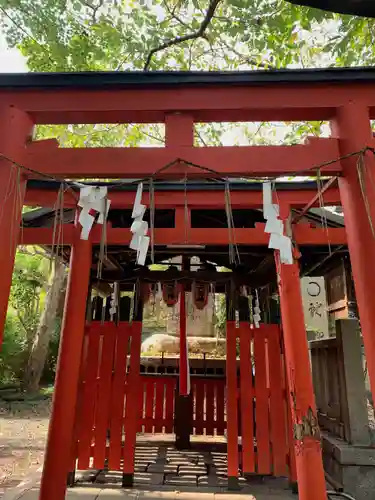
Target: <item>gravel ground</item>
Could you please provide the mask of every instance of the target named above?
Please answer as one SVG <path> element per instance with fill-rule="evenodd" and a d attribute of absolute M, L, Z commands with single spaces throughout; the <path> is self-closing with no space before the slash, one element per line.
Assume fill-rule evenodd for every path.
<path fill-rule="evenodd" d="M 0 400 L 0 498 L 7 489 L 15 487 L 20 482 L 27 476 L 39 468 L 43 462 L 45 443 L 48 429 L 48 425 L 51 405 L 50 399 L 36 402 L 21 402 L 5 403 Z"/>

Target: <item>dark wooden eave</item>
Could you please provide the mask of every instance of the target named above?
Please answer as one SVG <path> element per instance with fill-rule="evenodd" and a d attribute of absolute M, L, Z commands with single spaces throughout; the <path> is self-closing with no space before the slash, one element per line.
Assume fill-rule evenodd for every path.
<path fill-rule="evenodd" d="M 375 18 L 375 4 L 374 0 L 287 0 L 289 3 L 320 9 L 325 11 L 356 16 Z"/>
<path fill-rule="evenodd" d="M 143 71 L 114 72 L 16 73 L 6 73 L 0 74 L 0 90 L 8 90 L 12 91 L 23 90 L 106 90 L 140 88 L 154 89 L 188 87 L 254 86 L 258 86 L 288 84 L 293 85 L 334 83 L 335 84 L 370 83 L 375 82 L 375 67 L 358 67 L 354 68 L 290 69 L 255 71 L 218 71 L 212 72 L 164 71 L 142 72 Z M 338 9 L 342 6 L 341 12 L 354 13 L 355 8 L 362 12 L 373 13 L 368 17 L 373 17 L 375 6 L 372 0 L 359 0 L 355 2 L 348 0 L 342 4 L 336 0 L 302 0 L 295 1 L 291 0 L 292 3 L 319 7 L 328 10 Z"/>

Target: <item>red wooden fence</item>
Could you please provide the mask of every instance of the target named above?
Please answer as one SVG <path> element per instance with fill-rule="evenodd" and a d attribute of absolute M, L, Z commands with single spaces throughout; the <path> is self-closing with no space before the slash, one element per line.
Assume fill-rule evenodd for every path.
<path fill-rule="evenodd" d="M 77 469 L 103 468 L 107 457 L 109 469 L 120 470 L 122 465 L 124 473 L 132 473 L 134 468 L 134 453 L 138 419 L 140 375 L 139 371 L 142 322 L 116 324 L 111 322 L 92 322 L 86 329 L 81 367 L 81 377 L 79 390 L 72 462 L 77 459 Z M 107 437 L 109 431 L 110 447 Z"/>
<path fill-rule="evenodd" d="M 141 403 L 140 418 L 138 422 L 138 432 L 151 433 L 173 433 L 174 427 L 174 408 L 176 384 L 176 379 L 173 377 L 163 376 L 141 375 Z"/>
<path fill-rule="evenodd" d="M 241 460 L 243 473 L 255 473 L 263 475 L 272 474 L 276 476 L 290 475 L 289 463 L 293 460 L 292 452 L 289 448 L 289 434 L 288 429 L 289 419 L 287 409 L 286 386 L 281 345 L 281 335 L 279 327 L 275 325 L 262 324 L 259 329 L 251 329 L 248 323 L 240 323 L 237 329 L 235 322 L 227 322 L 227 366 L 228 412 L 227 420 L 228 434 L 228 476 L 238 476 L 238 442 L 241 435 Z M 240 355 L 240 375 L 239 380 L 235 369 L 236 350 L 238 339 Z M 241 412 L 241 429 L 238 428 L 238 406 Z M 239 405 L 235 399 L 236 390 L 240 400 Z"/>
<path fill-rule="evenodd" d="M 103 469 L 106 459 L 110 470 L 122 470 L 127 474 L 133 473 L 136 433 L 174 433 L 174 409 L 177 380 L 176 376 L 156 375 L 140 375 L 140 368 L 141 322 L 115 324 L 111 322 L 93 322 L 87 326 L 84 344 L 72 461 L 72 470 L 77 459 L 78 469 Z M 278 476 L 291 474 L 288 468 L 288 460 L 293 465 L 293 456 L 288 447 L 290 436 L 287 424 L 289 420 L 286 401 L 286 389 L 279 327 L 275 325 L 263 325 L 258 329 L 250 329 L 249 323 L 240 323 L 237 329 L 235 322 L 227 322 L 227 377 L 193 376 L 191 380 L 193 407 L 193 435 L 226 436 L 228 445 L 228 476 L 237 476 L 240 466 L 245 473 L 272 474 Z M 238 371 L 238 353 L 241 357 Z"/>
<path fill-rule="evenodd" d="M 223 436 L 226 428 L 225 401 L 225 379 L 221 378 L 197 377 L 191 378 L 191 386 L 193 401 L 193 429 L 194 435 L 206 435 L 211 436 L 218 435 Z"/>

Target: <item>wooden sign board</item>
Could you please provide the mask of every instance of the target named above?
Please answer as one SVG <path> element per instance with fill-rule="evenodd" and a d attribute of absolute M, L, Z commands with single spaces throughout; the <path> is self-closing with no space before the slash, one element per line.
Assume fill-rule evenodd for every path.
<path fill-rule="evenodd" d="M 328 310 L 324 277 L 303 277 L 301 280 L 301 289 L 303 304 L 306 329 L 310 334 L 315 333 L 315 339 L 324 338 L 329 338 L 329 333 Z"/>

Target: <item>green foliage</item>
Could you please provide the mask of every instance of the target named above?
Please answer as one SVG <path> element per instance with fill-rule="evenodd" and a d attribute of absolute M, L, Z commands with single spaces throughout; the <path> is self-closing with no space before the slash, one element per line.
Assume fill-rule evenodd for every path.
<path fill-rule="evenodd" d="M 374 21 L 335 14 L 293 5 L 283 0 L 220 0 L 204 32 L 198 36 L 210 4 L 209 0 L 118 0 L 114 2 L 104 2 L 100 0 L 0 0 L 1 17 L 9 45 L 19 47 L 28 60 L 29 68 L 34 71 L 67 71 L 144 69 L 146 61 L 150 59 L 149 70 L 189 70 L 268 68 L 276 68 L 296 66 L 314 66 L 371 64 L 374 59 Z M 196 35 L 185 41 L 179 40 L 187 35 Z"/>
<path fill-rule="evenodd" d="M 16 379 L 21 380 L 38 324 L 43 305 L 44 295 L 43 288 L 48 277 L 49 263 L 45 256 L 36 253 L 32 250 L 23 249 L 17 252 L 10 296 L 6 325 L 4 332 L 4 342 L 0 357 L 0 381 L 4 381 Z"/>
<path fill-rule="evenodd" d="M 223 294 L 217 294 L 216 311 L 216 320 L 215 329 L 219 338 L 225 338 L 226 334 L 226 296 Z"/>
<path fill-rule="evenodd" d="M 23 370 L 27 359 L 26 339 L 24 331 L 14 315 L 8 314 L 5 325 L 3 343 L 0 355 L 0 383 L 2 384 L 15 381 L 19 381 L 21 379 Z"/>
<path fill-rule="evenodd" d="M 41 310 L 42 290 L 47 278 L 48 269 L 46 266 L 46 258 L 41 255 L 25 255 L 24 253 L 18 252 L 16 256 L 15 267 L 13 274 L 12 285 L 10 296 L 9 303 L 14 312 L 16 318 L 24 330 L 29 344 L 32 340 L 38 324 Z"/>

